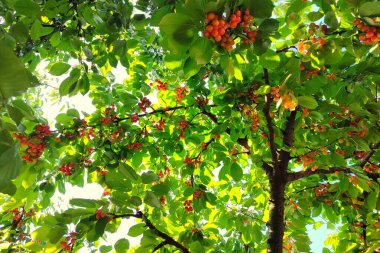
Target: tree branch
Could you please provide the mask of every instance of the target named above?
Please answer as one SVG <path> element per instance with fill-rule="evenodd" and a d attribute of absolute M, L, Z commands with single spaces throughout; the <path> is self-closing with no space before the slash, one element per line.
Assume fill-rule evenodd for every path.
<path fill-rule="evenodd" d="M 321 186 L 320 185 L 319 183 L 318 185 L 304 188 L 300 190 L 296 191 L 291 194 L 295 194 L 300 193 L 302 192 L 310 189 L 314 189 Z"/>
<path fill-rule="evenodd" d="M 247 138 L 238 138 L 236 142 L 247 150 L 247 152 L 250 152 L 250 147 L 249 147 Z M 202 113 L 210 118 L 215 124 L 219 124 L 218 122 L 218 118 L 213 113 L 203 110 Z M 231 131 L 230 129 L 231 128 L 227 128 L 226 131 L 226 132 L 229 136 Z"/>
<path fill-rule="evenodd" d="M 265 117 L 268 130 L 268 134 L 270 149 L 275 169 L 278 168 L 278 164 L 277 151 L 275 145 L 274 136 L 274 132 L 272 119 L 270 115 L 270 108 L 271 104 L 273 101 L 273 97 L 269 94 L 268 94 L 264 97 L 266 98 L 266 102 L 263 110 Z M 265 82 L 265 83 L 269 85 L 269 78 L 268 71 L 265 67 L 263 70 L 263 78 Z"/>
<path fill-rule="evenodd" d="M 168 244 L 169 244 L 169 242 L 165 240 L 165 241 L 162 242 L 155 247 L 152 252 L 155 252 L 164 246 Z"/>
<path fill-rule="evenodd" d="M 290 182 L 313 175 L 320 174 L 332 174 L 336 172 L 349 172 L 351 171 L 347 168 L 332 167 L 327 170 L 320 169 L 312 170 L 308 169 L 310 170 L 301 171 L 287 174 L 287 182 Z"/>
<path fill-rule="evenodd" d="M 344 168 L 332 167 L 327 170 L 318 169 L 314 170 L 309 170 L 296 172 L 287 174 L 287 182 L 290 182 L 316 174 L 331 174 L 338 171 L 340 172 L 344 172 L 348 173 L 351 172 L 349 168 Z M 376 143 L 371 145 L 371 149 L 361 161 L 358 165 L 359 166 L 363 168 L 365 165 L 370 159 L 374 154 L 376 149 L 380 146 L 380 143 Z M 380 184 L 377 180 L 380 176 L 378 173 L 371 173 L 367 172 L 366 175 L 367 176 L 375 182 L 379 184 Z"/>
<path fill-rule="evenodd" d="M 122 214 L 118 215 L 110 214 L 114 218 L 131 218 L 129 217 L 139 218 L 143 220 L 148 228 L 153 231 L 160 237 L 165 240 L 162 242 L 154 248 L 153 252 L 157 251 L 160 248 L 168 244 L 172 245 L 181 250 L 185 253 L 190 253 L 190 251 L 184 246 L 177 241 L 172 237 L 165 233 L 161 231 L 154 225 L 152 223 L 147 217 L 147 216 L 140 211 L 139 211 L 134 214 Z"/>
<path fill-rule="evenodd" d="M 218 124 L 218 118 L 213 113 L 203 110 L 202 113 L 207 116 L 216 124 Z"/>
<path fill-rule="evenodd" d="M 175 106 L 177 107 L 165 108 L 157 110 L 153 110 L 152 112 L 148 112 L 140 114 L 138 114 L 138 116 L 139 118 L 147 116 L 161 113 L 165 113 L 169 111 L 174 111 L 180 109 L 187 109 L 192 106 Z M 116 121 L 118 122 L 130 119 L 131 117 L 130 115 L 129 117 L 121 118 L 120 118 Z"/>
<path fill-rule="evenodd" d="M 263 161 L 262 169 L 263 169 L 266 174 L 267 174 L 268 178 L 271 178 L 273 175 L 273 170 L 272 166 L 271 166 L 267 163 Z"/>
<path fill-rule="evenodd" d="M 276 50 L 276 53 L 287 52 L 291 49 L 293 49 L 297 50 L 297 47 L 293 45 L 294 46 L 290 46 L 280 49 Z"/>
<path fill-rule="evenodd" d="M 293 146 L 294 138 L 294 134 L 295 120 L 297 112 L 297 110 L 293 110 L 287 118 L 286 124 L 283 133 L 283 143 L 287 148 L 291 148 Z M 290 153 L 287 149 L 283 149 L 280 151 L 279 168 L 280 172 L 280 176 L 286 179 L 286 175 L 288 167 L 289 162 L 291 158 Z"/>
<path fill-rule="evenodd" d="M 284 144 L 290 147 L 293 145 L 294 139 L 294 134 L 295 120 L 297 112 L 297 110 L 295 110 L 291 112 L 291 113 L 287 118 L 287 120 L 284 132 L 283 133 L 283 140 Z"/>
<path fill-rule="evenodd" d="M 359 164 L 360 167 L 364 167 L 366 164 L 374 154 L 375 153 L 375 149 L 376 149 L 380 146 L 380 142 L 372 145 L 371 144 L 371 149 L 361 161 Z"/>

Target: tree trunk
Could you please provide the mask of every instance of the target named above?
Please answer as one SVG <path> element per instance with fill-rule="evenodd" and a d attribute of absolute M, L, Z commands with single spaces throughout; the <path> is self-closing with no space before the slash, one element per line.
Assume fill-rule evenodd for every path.
<path fill-rule="evenodd" d="M 269 230 L 269 234 L 267 242 L 267 252 L 272 253 L 281 253 L 283 248 L 284 224 L 284 210 L 285 194 L 285 190 L 286 180 L 279 175 L 274 175 L 270 183 L 270 189 L 269 212 L 270 212 L 269 216 L 269 220 L 267 225 Z"/>

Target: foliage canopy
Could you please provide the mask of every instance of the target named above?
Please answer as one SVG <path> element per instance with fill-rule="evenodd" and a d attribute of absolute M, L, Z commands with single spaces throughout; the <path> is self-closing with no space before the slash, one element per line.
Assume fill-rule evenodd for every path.
<path fill-rule="evenodd" d="M 380 80 L 380 2 L 360 0 L 273 1 L 269 0 L 178 0 L 130 1 L 124 0 L 0 0 L 0 183 L 0 252 L 76 252 L 83 248 L 97 252 L 283 252 L 310 252 L 306 224 L 320 226 L 322 217 L 337 233 L 327 239 L 324 252 L 373 252 L 380 249 L 379 126 L 378 84 Z M 49 74 L 60 77 L 59 96 L 72 96 L 78 93 L 90 95 L 96 112 L 84 115 L 72 107 L 49 122 L 41 116 L 39 91 L 47 84 L 37 67 L 46 63 Z M 76 198 L 70 200 L 71 207 L 61 212 L 51 211 L 51 198 L 57 191 L 64 194 L 67 183 L 78 186 L 93 182 L 104 187 L 103 198 L 96 200 Z M 99 245 L 100 238 L 117 231 L 122 219 L 133 219 L 136 223 L 127 232 L 130 237 L 142 236 L 140 244 L 132 247 L 126 237 L 111 245 Z M 115 82 L 115 68 L 122 66 L 128 75 L 122 83 Z"/>

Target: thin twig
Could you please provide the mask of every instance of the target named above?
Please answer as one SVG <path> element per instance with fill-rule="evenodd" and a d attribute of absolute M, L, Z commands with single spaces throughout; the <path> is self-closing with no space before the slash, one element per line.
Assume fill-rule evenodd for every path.
<path fill-rule="evenodd" d="M 117 218 L 131 218 L 129 217 L 139 218 L 143 220 L 143 221 L 150 230 L 154 231 L 157 235 L 163 239 L 165 240 L 162 242 L 154 248 L 153 252 L 166 245 L 172 245 L 181 250 L 185 253 L 190 253 L 189 249 L 188 249 L 183 245 L 181 244 L 172 237 L 165 233 L 161 231 L 154 225 L 152 223 L 147 217 L 147 216 L 140 211 L 135 212 L 137 213 L 131 214 L 121 214 L 117 215 L 113 214 L 108 214 L 111 215 L 114 219 Z"/>

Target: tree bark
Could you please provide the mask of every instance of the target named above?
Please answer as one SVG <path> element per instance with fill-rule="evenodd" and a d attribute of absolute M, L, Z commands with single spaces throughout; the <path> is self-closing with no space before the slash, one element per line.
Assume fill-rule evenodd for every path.
<path fill-rule="evenodd" d="M 269 176 L 270 188 L 269 211 L 269 216 L 268 227 L 269 233 L 267 243 L 267 252 L 272 253 L 281 253 L 283 249 L 283 239 L 285 227 L 284 219 L 285 199 L 285 191 L 288 175 L 288 166 L 290 159 L 290 152 L 282 149 L 279 154 L 279 158 L 274 166 L 272 176 Z M 294 139 L 294 128 L 297 111 L 296 110 L 291 112 L 287 119 L 286 125 L 283 134 L 283 142 L 288 148 L 292 147 Z"/>
<path fill-rule="evenodd" d="M 267 253 L 282 253 L 284 230 L 285 226 L 284 225 L 284 213 L 285 191 L 286 181 L 278 175 L 273 177 L 270 183 L 269 217 L 269 220 L 267 224 L 269 232 L 267 243 Z"/>

